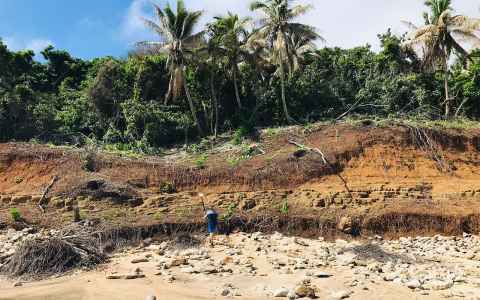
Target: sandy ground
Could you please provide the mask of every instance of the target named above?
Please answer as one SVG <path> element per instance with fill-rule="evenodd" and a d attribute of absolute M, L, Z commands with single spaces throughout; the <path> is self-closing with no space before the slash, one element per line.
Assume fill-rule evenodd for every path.
<path fill-rule="evenodd" d="M 79 271 L 63 277 L 36 282 L 23 282 L 22 286 L 14 287 L 14 282 L 4 279 L 0 280 L 1 300 L 89 300 L 118 299 L 145 300 L 147 296 L 154 295 L 159 299 L 169 300 L 186 299 L 272 299 L 274 291 L 283 288 L 294 289 L 303 278 L 310 278 L 312 286 L 316 286 L 318 299 L 331 299 L 333 293 L 341 291 L 353 292 L 348 299 L 366 299 L 370 300 L 383 299 L 399 300 L 410 299 L 460 299 L 460 294 L 462 299 L 479 299 L 474 295 L 480 295 L 480 289 L 458 283 L 448 291 L 423 291 L 419 289 L 413 290 L 401 284 L 386 281 L 363 268 L 333 264 L 302 269 L 290 268 L 286 266 L 275 268 L 271 262 L 272 258 L 283 260 L 308 259 L 313 260 L 315 251 L 324 246 L 324 242 L 317 240 L 306 240 L 298 245 L 293 238 L 279 237 L 275 238 L 267 237 L 262 241 L 245 234 L 236 234 L 228 238 L 218 237 L 216 246 L 200 246 L 185 252 L 206 253 L 208 258 L 197 258 L 189 257 L 189 265 L 164 267 L 167 261 L 184 256 L 185 250 L 161 250 L 163 246 L 153 245 L 142 248 L 129 249 L 114 255 L 109 263 L 94 271 L 85 272 Z M 196 275 L 184 270 L 204 264 L 215 266 L 232 271 L 209 274 L 200 270 Z M 121 279 L 105 279 L 108 274 L 132 274 L 137 267 L 145 277 L 131 280 Z M 316 272 L 325 272 L 332 276 L 326 278 L 317 278 L 311 274 Z M 465 266 L 466 261 L 458 260 L 453 267 Z M 225 297 L 221 295 L 227 285 L 231 293 Z M 139 258 L 147 261 L 133 264 L 131 260 Z M 469 262 L 472 271 L 479 268 L 477 264 Z M 250 267 L 253 272 L 245 271 L 245 266 Z M 351 283 L 356 281 L 360 283 L 353 286 Z"/>

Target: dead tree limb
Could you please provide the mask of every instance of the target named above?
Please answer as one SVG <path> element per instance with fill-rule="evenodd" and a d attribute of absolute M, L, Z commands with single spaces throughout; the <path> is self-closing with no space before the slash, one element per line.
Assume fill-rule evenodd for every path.
<path fill-rule="evenodd" d="M 320 149 L 316 148 L 311 148 L 304 145 L 296 142 L 292 140 L 288 140 L 289 143 L 294 145 L 298 147 L 315 153 L 321 156 L 323 162 L 339 177 L 343 184 L 351 199 L 353 199 L 353 196 L 348 186 L 347 182 L 336 170 L 326 157 L 325 155 Z"/>
<path fill-rule="evenodd" d="M 45 213 L 45 209 L 44 207 L 46 200 L 46 198 L 50 190 L 56 182 L 59 179 L 57 175 L 55 175 L 50 183 L 45 189 L 38 203 L 38 205 L 40 209 L 43 213 Z"/>

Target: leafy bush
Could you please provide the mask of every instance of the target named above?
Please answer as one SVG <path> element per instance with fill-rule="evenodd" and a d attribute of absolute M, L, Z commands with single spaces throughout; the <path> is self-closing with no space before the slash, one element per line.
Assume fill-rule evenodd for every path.
<path fill-rule="evenodd" d="M 11 219 L 15 222 L 17 222 L 21 220 L 22 218 L 20 213 L 18 209 L 16 208 L 12 208 L 10 209 L 10 213 Z"/>
<path fill-rule="evenodd" d="M 199 168 L 204 168 L 205 166 L 206 160 L 208 159 L 208 155 L 206 154 L 201 154 L 200 157 L 199 155 L 195 161 L 195 165 Z"/>
<path fill-rule="evenodd" d="M 160 191 L 163 193 L 174 193 L 176 192 L 176 188 L 175 187 L 172 183 L 168 182 L 162 182 L 160 185 Z"/>
<path fill-rule="evenodd" d="M 289 198 L 285 197 L 281 205 L 280 209 L 280 213 L 286 215 L 289 213 L 289 206 L 288 199 Z"/>

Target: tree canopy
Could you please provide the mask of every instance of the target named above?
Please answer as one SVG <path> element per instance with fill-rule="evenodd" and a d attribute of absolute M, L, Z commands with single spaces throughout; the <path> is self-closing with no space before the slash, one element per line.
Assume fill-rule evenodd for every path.
<path fill-rule="evenodd" d="M 81 145 L 90 140 L 111 147 L 149 152 L 162 147 L 232 130 L 247 132 L 257 127 L 342 119 L 347 116 L 360 116 L 370 118 L 413 118 L 421 120 L 431 120 L 460 117 L 475 120 L 480 119 L 480 58 L 479 19 L 455 14 L 449 0 L 430 0 L 426 2 L 425 24 L 419 27 L 407 22 L 411 32 L 404 36 L 396 36 L 390 31 L 379 34 L 381 49 L 377 54 L 367 45 L 348 49 L 320 47 L 322 40 L 314 28 L 298 22 L 309 7 L 294 5 L 289 0 L 265 0 L 253 2 L 251 8 L 259 12 L 259 19 L 242 18 L 233 12 L 214 18 L 203 29 L 198 22 L 202 12 L 191 11 L 179 0 L 174 5 L 154 6 L 155 20 L 144 20 L 146 26 L 158 34 L 158 40 L 139 42 L 126 58 L 104 57 L 88 60 L 72 57 L 68 52 L 50 47 L 41 52 L 44 61 L 36 61 L 33 51 L 11 51 L 0 39 L 0 141 L 37 141 Z"/>

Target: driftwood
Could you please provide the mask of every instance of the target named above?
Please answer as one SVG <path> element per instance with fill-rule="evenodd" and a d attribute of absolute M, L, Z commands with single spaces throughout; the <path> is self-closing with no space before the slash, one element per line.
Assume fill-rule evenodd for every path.
<path fill-rule="evenodd" d="M 325 155 L 320 149 L 316 148 L 311 148 L 299 143 L 292 140 L 288 140 L 289 143 L 294 145 L 302 149 L 313 152 L 321 156 L 323 162 L 339 177 L 343 184 L 350 197 L 353 199 L 353 196 L 349 188 L 346 180 L 337 172 L 336 172 L 334 167 L 333 166 L 326 157 Z"/>
<path fill-rule="evenodd" d="M 50 190 L 59 178 L 59 177 L 55 175 L 50 183 L 45 189 L 43 193 L 41 198 L 38 203 L 38 206 L 43 213 L 45 212 L 44 204 L 45 206 L 46 204 L 46 198 Z"/>

